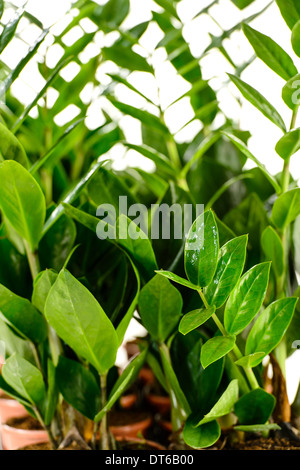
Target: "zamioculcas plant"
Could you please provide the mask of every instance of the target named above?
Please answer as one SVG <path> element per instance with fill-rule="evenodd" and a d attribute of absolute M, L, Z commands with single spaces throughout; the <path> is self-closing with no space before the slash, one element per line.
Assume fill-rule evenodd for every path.
<path fill-rule="evenodd" d="M 300 210 L 300 190 L 290 174 L 290 162 L 300 147 L 299 129 L 297 125 L 297 119 L 299 108 L 299 75 L 296 63 L 281 46 L 271 38 L 244 23 L 243 30 L 258 57 L 273 71 L 283 79 L 282 99 L 291 111 L 290 125 L 286 126 L 285 122 L 273 105 L 256 89 L 236 76 L 230 75 L 231 79 L 243 96 L 247 100 L 282 131 L 283 135 L 276 144 L 275 150 L 282 159 L 282 171 L 272 183 L 278 197 L 272 203 L 270 218 L 261 233 L 261 246 L 265 258 L 272 261 L 272 298 L 281 300 L 293 294 L 298 298 L 299 294 L 298 282 L 296 275 L 299 265 L 298 234 Z M 299 336 L 299 308 L 297 308 L 294 319 L 286 335 L 275 350 L 275 356 L 284 377 L 285 375 L 285 362 L 288 356 L 296 349 Z M 300 56 L 300 41 L 299 30 L 300 18 L 298 2 L 293 0 L 288 4 L 280 0 L 276 1 L 284 20 L 292 31 L 291 42 L 295 53 Z M 226 135 L 247 157 L 254 159 L 250 152 L 242 142 L 231 134 Z M 299 397 L 300 391 L 298 391 L 293 407 L 295 421 L 299 418 Z M 284 412 L 285 420 L 290 421 L 290 410 L 287 403 Z"/>
<path fill-rule="evenodd" d="M 199 293 L 200 308 L 187 313 L 182 318 L 179 325 L 179 333 L 186 335 L 212 320 L 216 327 L 215 334 L 204 342 L 200 349 L 199 366 L 205 369 L 225 356 L 228 361 L 226 372 L 232 379 L 228 386 L 219 399 L 204 416 L 198 413 L 190 415 L 183 430 L 183 436 L 187 444 L 196 448 L 211 446 L 220 436 L 220 427 L 217 419 L 228 414 L 234 410 L 239 420 L 238 430 L 248 431 L 278 429 L 277 425 L 267 424 L 275 404 L 275 398 L 262 389 L 262 377 L 256 375 L 256 366 L 279 345 L 291 322 L 297 301 L 295 297 L 282 298 L 263 307 L 269 280 L 270 262 L 265 262 L 254 266 L 242 275 L 244 269 L 247 243 L 247 235 L 233 238 L 219 248 L 218 228 L 212 211 L 206 211 L 197 218 L 188 234 L 185 246 L 185 269 L 187 280 L 167 271 L 158 271 L 158 274 Z M 246 339 L 242 336 L 249 325 L 252 325 Z"/>

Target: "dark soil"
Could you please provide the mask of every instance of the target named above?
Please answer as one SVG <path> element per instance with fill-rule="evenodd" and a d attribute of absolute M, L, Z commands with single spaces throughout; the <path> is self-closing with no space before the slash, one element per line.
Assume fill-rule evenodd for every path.
<path fill-rule="evenodd" d="M 43 430 L 43 429 L 40 423 L 34 418 L 30 416 L 25 416 L 27 417 L 13 418 L 9 419 L 6 423 L 7 425 L 18 429 L 29 430 Z"/>
<path fill-rule="evenodd" d="M 109 415 L 109 422 L 110 426 L 124 426 L 132 424 L 138 423 L 147 419 L 152 416 L 147 412 L 139 411 L 112 411 Z"/>
<path fill-rule="evenodd" d="M 282 438 L 256 438 L 258 439 L 248 440 L 244 442 L 238 442 L 228 447 L 228 449 L 231 450 L 296 450 L 300 451 L 300 441 L 290 441 L 286 439 Z M 226 449 L 227 445 L 223 448 Z"/>

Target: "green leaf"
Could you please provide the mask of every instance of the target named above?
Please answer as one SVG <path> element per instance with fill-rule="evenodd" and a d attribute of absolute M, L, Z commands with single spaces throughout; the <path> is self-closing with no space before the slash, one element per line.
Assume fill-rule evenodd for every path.
<path fill-rule="evenodd" d="M 54 329 L 60 338 L 72 348 L 77 354 L 85 359 L 96 368 L 98 372 L 102 374 L 106 372 L 114 365 L 118 346 L 118 338 L 115 329 L 100 305 L 86 287 L 85 287 L 64 268 L 58 276 L 48 295 L 45 307 L 45 315 L 49 323 Z"/>
<path fill-rule="evenodd" d="M 276 2 L 280 10 L 282 16 L 285 21 L 290 29 L 292 30 L 295 25 L 300 19 L 300 6 L 298 2 L 298 0 L 276 0 Z"/>
<path fill-rule="evenodd" d="M 215 312 L 215 307 L 214 307 L 196 309 L 184 315 L 180 322 L 179 327 L 179 332 L 185 335 L 197 328 L 206 322 Z"/>
<path fill-rule="evenodd" d="M 117 26 L 121 24 L 128 14 L 130 8 L 130 4 L 129 0 L 109 0 L 103 7 L 99 8 L 99 19 L 104 22 L 111 23 L 115 24 Z M 95 13 L 96 17 L 98 15 L 98 11 L 96 9 Z"/>
<path fill-rule="evenodd" d="M 6 25 L 5 25 L 0 37 L 0 54 L 2 53 L 5 48 L 13 38 L 14 36 L 19 23 L 23 15 L 24 11 L 25 10 L 22 10 L 20 15 L 16 14 L 14 18 Z"/>
<path fill-rule="evenodd" d="M 244 395 L 236 402 L 234 407 L 234 411 L 237 416 L 239 420 L 240 425 L 247 424 L 245 425 L 265 424 L 269 419 L 274 409 L 276 401 L 275 397 L 262 389 L 258 388 Z"/>
<path fill-rule="evenodd" d="M 260 433 L 265 433 L 271 431 L 281 430 L 281 427 L 275 423 L 270 423 L 272 424 L 268 424 L 258 425 L 260 424 L 254 425 L 242 425 L 234 426 L 234 430 L 243 432 Z"/>
<path fill-rule="evenodd" d="M 42 313 L 44 313 L 44 309 L 47 297 L 52 286 L 55 282 L 58 274 L 54 271 L 49 269 L 45 269 L 47 270 L 40 272 L 34 281 L 33 288 L 32 299 L 32 304 Z"/>
<path fill-rule="evenodd" d="M 198 426 L 215 420 L 230 413 L 233 409 L 234 406 L 238 400 L 239 396 L 238 380 L 236 378 L 230 382 L 228 386 L 217 402 L 210 411 L 209 413 L 204 416 L 204 418 L 199 421 Z"/>
<path fill-rule="evenodd" d="M 278 345 L 286 332 L 291 321 L 298 299 L 293 297 L 289 298 L 285 298 L 275 301 L 266 308 L 256 321 L 249 334 L 247 339 L 245 351 L 247 355 L 257 352 L 264 352 L 266 356 Z M 256 365 L 262 361 L 258 360 Z"/>
<path fill-rule="evenodd" d="M 269 278 L 270 264 L 269 262 L 267 263 L 262 263 L 253 267 L 243 275 L 231 293 L 225 307 L 224 318 L 224 325 L 226 330 L 229 334 L 236 335 L 242 332 L 258 313 L 263 303 L 267 290 Z"/>
<path fill-rule="evenodd" d="M 168 128 L 161 122 L 160 118 L 146 111 L 132 106 L 122 102 L 117 101 L 116 99 L 110 96 L 107 96 L 107 99 L 120 111 L 124 114 L 128 115 L 136 119 L 146 125 L 154 129 L 164 135 L 170 135 Z"/>
<path fill-rule="evenodd" d="M 29 164 L 27 156 L 25 151 L 23 147 L 16 137 L 14 136 L 6 126 L 0 123 L 0 161 L 4 159 L 5 160 L 14 160 L 18 162 L 26 168 L 28 168 Z"/>
<path fill-rule="evenodd" d="M 254 2 L 256 0 L 231 0 L 238 8 L 242 10 L 243 9 L 245 8 Z"/>
<path fill-rule="evenodd" d="M 166 279 L 156 274 L 142 289 L 139 296 L 139 311 L 143 324 L 153 339 L 159 342 L 164 342 L 176 328 L 180 320 L 182 305 L 182 300 L 181 295 L 177 289 Z"/>
<path fill-rule="evenodd" d="M 66 402 L 90 420 L 93 420 L 101 405 L 100 394 L 100 388 L 93 373 L 81 364 L 73 360 L 60 356 L 56 371 L 56 379 L 59 390 Z"/>
<path fill-rule="evenodd" d="M 158 270 L 160 271 L 156 271 L 156 273 L 167 278 L 172 281 L 189 288 L 195 290 L 199 291 L 199 287 L 198 286 L 193 284 L 187 280 L 171 272 L 162 270 Z"/>
<path fill-rule="evenodd" d="M 275 202 L 272 211 L 272 215 L 271 219 L 275 226 L 282 230 L 286 227 L 293 222 L 300 213 L 300 189 L 299 188 L 288 191 L 280 196 Z"/>
<path fill-rule="evenodd" d="M 294 26 L 292 31 L 292 35 L 291 40 L 293 49 L 295 53 L 299 56 L 300 56 L 300 18 Z"/>
<path fill-rule="evenodd" d="M 42 232 L 46 211 L 45 199 L 42 190 L 36 181 L 25 168 L 15 161 L 6 161 L 0 164 L 0 179 L 2 182 L 0 197 L 0 206 L 3 213 L 6 218 L 19 235 L 27 241 L 33 251 L 37 248 Z"/>
<path fill-rule="evenodd" d="M 99 422 L 102 418 L 112 407 L 116 402 L 133 383 L 136 379 L 145 361 L 148 350 L 146 349 L 132 360 L 121 374 L 114 385 L 110 393 L 106 404 L 97 415 L 93 418 L 95 422 Z"/>
<path fill-rule="evenodd" d="M 140 146 L 132 144 L 127 142 L 123 142 L 123 145 L 130 149 L 134 150 L 142 155 L 147 158 L 153 161 L 158 169 L 162 171 L 168 175 L 172 176 L 176 175 L 176 170 L 173 166 L 172 163 L 166 156 L 152 148 L 145 145 Z"/>
<path fill-rule="evenodd" d="M 34 363 L 33 351 L 31 345 L 29 341 L 25 340 L 16 334 L 12 330 L 5 321 L 0 318 L 0 335 L 1 341 L 5 342 L 5 356 L 7 357 L 15 353 L 17 353 L 25 359 L 30 362 Z"/>
<path fill-rule="evenodd" d="M 274 41 L 269 37 L 257 31 L 246 24 L 243 24 L 243 30 L 247 38 L 251 44 L 255 51 L 257 56 L 276 73 L 285 80 L 288 80 L 293 77 L 297 73 L 297 69 L 289 55 Z"/>
<path fill-rule="evenodd" d="M 278 154 L 282 158 L 285 160 L 289 159 L 289 158 L 297 152 L 300 148 L 300 129 L 295 129 L 285 134 L 277 143 L 275 149 Z"/>
<path fill-rule="evenodd" d="M 43 317 L 28 300 L 17 295 L 2 285 L 0 285 L 0 316 L 8 325 L 12 327 L 14 331 L 22 337 L 28 339 L 37 344 L 43 341 L 47 336 L 47 327 Z"/>
<path fill-rule="evenodd" d="M 205 287 L 210 283 L 216 271 L 219 249 L 218 228 L 212 211 L 207 211 L 200 215 L 193 224 L 188 234 L 185 246 L 185 272 L 190 282 L 200 287 Z"/>
<path fill-rule="evenodd" d="M 284 271 L 284 252 L 282 242 L 279 236 L 272 226 L 268 226 L 263 232 L 261 237 L 261 241 L 262 247 L 267 259 L 272 262 L 272 268 L 275 274 L 275 275 L 279 277 L 283 275 Z"/>
<path fill-rule="evenodd" d="M 282 118 L 277 111 L 262 94 L 255 89 L 251 86 L 234 75 L 228 74 L 230 78 L 237 87 L 245 99 L 247 100 L 254 106 L 266 117 L 277 126 L 284 132 L 286 132 L 286 127 L 284 122 Z"/>
<path fill-rule="evenodd" d="M 202 365 L 204 369 L 219 359 L 223 357 L 227 354 L 234 348 L 235 344 L 235 336 L 217 336 L 210 339 L 202 346 L 200 360 Z"/>
<path fill-rule="evenodd" d="M 88 183 L 93 176 L 99 169 L 104 163 L 103 161 L 94 163 L 86 174 L 69 190 L 60 203 L 56 208 L 51 214 L 49 218 L 47 219 L 43 229 L 43 236 L 58 219 L 62 214 L 64 210 L 64 204 L 69 204 L 73 202 L 81 193 Z"/>
<path fill-rule="evenodd" d="M 113 62 L 120 67 L 127 69 L 131 71 L 152 72 L 152 68 L 144 57 L 138 54 L 129 48 L 123 46 L 119 44 L 114 45 L 109 47 L 102 48 L 102 53 L 105 60 L 109 60 Z"/>
<path fill-rule="evenodd" d="M 278 194 L 281 192 L 281 188 L 274 177 L 270 174 L 264 165 L 254 156 L 243 142 L 235 136 L 226 132 L 222 132 L 222 134 L 226 136 L 246 157 L 254 162 L 260 169 Z"/>
<path fill-rule="evenodd" d="M 248 238 L 247 235 L 243 235 L 227 242 L 220 250 L 217 268 L 213 279 L 207 288 L 205 294 L 209 305 L 215 305 L 217 309 L 224 304 L 236 284 L 242 273 L 244 267 L 246 255 L 246 250 Z"/>
<path fill-rule="evenodd" d="M 6 363 L 3 365 L 2 372 L 4 380 L 19 394 L 33 405 L 39 405 L 45 398 L 46 391 L 45 386 L 41 372 L 29 362 L 17 354 L 15 354 L 7 359 Z"/>
<path fill-rule="evenodd" d="M 297 74 L 287 82 L 284 86 L 282 90 L 282 99 L 291 110 L 295 111 L 300 104 L 300 74 Z"/>
<path fill-rule="evenodd" d="M 189 417 L 185 424 L 183 431 L 183 438 L 187 445 L 193 448 L 198 449 L 206 448 L 212 446 L 216 442 L 217 442 L 221 434 L 221 429 L 217 421 L 212 421 L 197 427 L 195 427 L 195 418 Z"/>
<path fill-rule="evenodd" d="M 265 357 L 265 353 L 261 352 L 256 352 L 258 353 L 249 354 L 248 356 L 244 356 L 239 359 L 236 362 L 235 360 L 235 364 L 240 366 L 244 368 L 254 367 L 258 360 L 260 361 Z"/>

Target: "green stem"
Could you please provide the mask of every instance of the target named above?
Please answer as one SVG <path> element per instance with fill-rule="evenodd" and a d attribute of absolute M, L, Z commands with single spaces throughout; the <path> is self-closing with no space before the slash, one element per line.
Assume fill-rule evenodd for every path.
<path fill-rule="evenodd" d="M 248 367 L 243 367 L 243 369 L 250 385 L 252 389 L 260 388 L 256 378 L 252 368 Z M 212 318 L 219 330 L 222 334 L 223 336 L 227 336 L 227 333 L 222 323 L 219 319 L 215 312 L 212 316 Z M 235 345 L 232 351 L 233 355 L 235 356 L 235 360 L 239 359 L 243 356 L 237 345 Z M 204 294 L 202 290 L 200 289 L 199 288 L 198 292 L 202 300 L 205 307 L 205 308 L 209 308 L 210 307 Z"/>
<path fill-rule="evenodd" d="M 33 407 L 34 411 L 37 418 L 42 427 L 44 428 L 47 433 L 53 450 L 56 450 L 58 447 L 58 445 L 51 431 L 51 430 L 50 426 L 46 426 L 40 413 L 37 407 Z"/>
<path fill-rule="evenodd" d="M 105 413 L 101 421 L 100 428 L 100 434 L 101 450 L 110 450 L 110 439 L 109 430 L 108 419 L 108 415 L 109 414 Z M 107 399 L 107 373 L 105 374 L 100 374 L 100 380 L 101 398 L 101 402 L 102 408 L 106 405 Z"/>
<path fill-rule="evenodd" d="M 175 394 L 173 389 L 167 378 L 167 375 L 165 371 L 165 375 L 169 393 L 171 405 L 171 417 L 172 429 L 174 433 L 178 431 L 182 428 L 183 423 L 185 419 L 185 416 L 183 416 L 182 411 Z M 159 348 L 162 352 L 169 363 L 172 366 L 171 362 L 170 351 L 168 347 L 165 343 L 162 343 Z"/>
<path fill-rule="evenodd" d="M 37 252 L 32 252 L 32 251 L 27 241 L 23 239 L 24 243 L 25 249 L 29 265 L 33 281 L 34 281 L 38 274 L 40 270 L 40 267 L 39 260 Z"/>

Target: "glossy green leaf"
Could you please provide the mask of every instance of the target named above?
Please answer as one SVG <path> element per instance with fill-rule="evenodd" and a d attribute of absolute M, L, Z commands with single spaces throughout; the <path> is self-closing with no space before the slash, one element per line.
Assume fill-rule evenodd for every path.
<path fill-rule="evenodd" d="M 29 164 L 27 156 L 25 151 L 22 145 L 19 141 L 4 124 L 0 123 L 0 161 L 5 160 L 14 160 L 18 162 L 26 168 L 28 168 Z"/>
<path fill-rule="evenodd" d="M 79 362 L 60 356 L 56 371 L 56 381 L 60 392 L 66 401 L 68 403 L 86 417 L 92 420 L 101 406 L 100 393 L 100 388 L 93 373 Z"/>
<path fill-rule="evenodd" d="M 298 0 L 276 0 L 276 2 L 280 10 L 282 16 L 289 27 L 292 30 L 295 25 L 300 19 L 300 6 Z"/>
<path fill-rule="evenodd" d="M 104 22 L 111 23 L 111 22 L 116 25 L 120 25 L 126 17 L 129 12 L 130 5 L 129 0 L 109 0 L 103 7 L 99 9 L 99 19 Z M 95 14 L 97 17 L 98 12 L 96 9 Z"/>
<path fill-rule="evenodd" d="M 95 422 L 99 422 L 102 418 L 104 414 L 108 412 L 116 402 L 133 383 L 136 379 L 145 361 L 146 356 L 148 352 L 146 348 L 145 350 L 132 360 L 130 362 L 121 374 L 114 385 L 110 393 L 106 404 L 97 415 L 93 418 Z"/>
<path fill-rule="evenodd" d="M 274 177 L 270 174 L 264 165 L 253 155 L 245 144 L 240 139 L 233 135 L 226 132 L 222 132 L 222 134 L 226 136 L 246 157 L 254 162 L 263 173 L 278 194 L 281 192 L 281 188 Z"/>
<path fill-rule="evenodd" d="M 243 28 L 244 33 L 254 49 L 257 56 L 276 73 L 285 80 L 288 80 L 293 77 L 297 73 L 297 69 L 289 55 L 274 41 L 269 37 L 257 31 L 248 25 L 244 23 Z"/>
<path fill-rule="evenodd" d="M 296 109 L 300 104 L 300 74 L 297 74 L 287 82 L 284 86 L 282 90 L 282 99 L 291 110 L 295 111 Z"/>
<path fill-rule="evenodd" d="M 15 161 L 6 161 L 0 164 L 0 178 L 2 182 L 0 197 L 0 206 L 6 218 L 19 235 L 27 241 L 33 251 L 37 248 L 38 243 L 41 237 L 46 211 L 45 199 L 42 190 L 36 181 L 25 168 Z"/>
<path fill-rule="evenodd" d="M 120 44 L 116 44 L 116 45 L 108 47 L 102 49 L 102 53 L 105 60 L 109 60 L 113 62 L 119 66 L 119 67 L 127 69 L 132 71 L 151 72 L 152 68 L 144 57 L 138 54 L 129 48 L 121 46 Z"/>
<path fill-rule="evenodd" d="M 288 191 L 280 196 L 275 202 L 272 211 L 272 221 L 275 225 L 277 227 L 282 230 L 296 219 L 296 218 L 300 213 L 300 189 L 299 188 Z"/>
<path fill-rule="evenodd" d="M 269 225 L 263 232 L 261 237 L 261 241 L 262 247 L 267 259 L 272 262 L 272 269 L 276 275 L 276 276 L 280 277 L 284 272 L 284 252 L 282 242 L 279 236 L 275 230 Z"/>
<path fill-rule="evenodd" d="M 4 320 L 0 317 L 0 335 L 1 341 L 5 342 L 5 354 L 8 358 L 11 354 L 17 353 L 25 359 L 34 364 L 34 359 L 33 355 L 32 346 L 28 340 L 25 340 L 13 332 L 13 331 Z"/>
<path fill-rule="evenodd" d="M 179 332 L 185 335 L 197 328 L 206 322 L 215 312 L 215 307 L 214 307 L 196 309 L 184 315 L 180 322 L 179 327 Z"/>
<path fill-rule="evenodd" d="M 181 314 L 182 306 L 182 300 L 181 295 L 177 289 L 166 279 L 156 274 L 143 288 L 140 293 L 139 300 L 139 312 L 143 323 L 153 339 L 159 342 L 164 342 L 175 329 L 178 325 Z"/>
<path fill-rule="evenodd" d="M 195 418 L 189 417 L 185 424 L 183 431 L 183 438 L 187 445 L 193 448 L 198 449 L 206 448 L 212 446 L 216 442 L 217 442 L 221 434 L 221 429 L 217 421 L 212 421 L 197 427 L 195 427 Z"/>
<path fill-rule="evenodd" d="M 8 325 L 12 327 L 14 331 L 22 337 L 28 339 L 37 344 L 43 341 L 47 336 L 47 327 L 43 317 L 29 301 L 30 300 L 20 297 L 2 285 L 0 285 L 0 313 L 1 317 Z"/>
<path fill-rule="evenodd" d="M 128 148 L 134 150 L 142 155 L 147 158 L 153 161 L 158 169 L 171 176 L 173 176 L 177 173 L 171 162 L 167 157 L 159 152 L 145 145 L 140 146 L 136 145 L 126 142 L 122 143 Z"/>
<path fill-rule="evenodd" d="M 47 269 L 47 270 L 40 272 L 34 281 L 32 297 L 31 301 L 34 306 L 42 313 L 44 313 L 44 309 L 47 297 L 52 286 L 55 282 L 58 274 L 54 270 Z"/>
<path fill-rule="evenodd" d="M 232 380 L 217 402 L 210 411 L 210 412 L 205 415 L 204 418 L 199 421 L 198 426 L 208 423 L 228 414 L 233 410 L 234 406 L 238 400 L 239 396 L 238 380 L 236 379 Z"/>
<path fill-rule="evenodd" d="M 179 284 L 194 290 L 199 290 L 199 288 L 198 286 L 193 284 L 186 279 L 183 278 L 169 271 L 159 270 L 160 271 L 156 271 L 156 273 L 167 278 L 168 279 Z"/>
<path fill-rule="evenodd" d="M 94 163 L 83 177 L 74 186 L 69 189 L 67 193 L 59 204 L 51 214 L 49 218 L 47 219 L 43 229 L 43 236 L 48 231 L 53 224 L 57 221 L 64 211 L 64 204 L 70 204 L 79 196 L 90 180 L 104 163 L 103 161 Z"/>
<path fill-rule="evenodd" d="M 261 352 L 257 352 L 257 353 L 250 354 L 242 357 L 236 361 L 235 360 L 235 364 L 245 368 L 254 367 L 257 362 L 257 361 L 261 361 L 265 356 L 265 353 Z"/>
<path fill-rule="evenodd" d="M 252 321 L 259 311 L 263 303 L 267 290 L 269 278 L 270 263 L 262 263 L 255 266 L 245 273 L 232 291 L 226 304 L 224 315 L 224 325 L 227 332 L 233 335 L 237 335 L 243 331 L 246 327 Z"/>
<path fill-rule="evenodd" d="M 254 2 L 256 0 L 231 0 L 239 9 L 243 9 L 245 8 Z"/>
<path fill-rule="evenodd" d="M 149 126 L 164 135 L 169 135 L 168 129 L 157 116 L 146 111 L 118 101 L 114 98 L 110 96 L 107 96 L 110 102 L 120 111 L 124 114 L 128 115 L 138 120 L 147 126 Z"/>
<path fill-rule="evenodd" d="M 257 352 L 264 352 L 266 355 L 273 351 L 273 350 L 280 342 L 287 330 L 291 321 L 298 299 L 293 297 L 289 298 L 285 298 L 275 301 L 266 308 L 256 321 L 249 334 L 247 339 L 245 351 L 247 355 Z M 257 363 L 262 362 L 259 359 Z"/>
<path fill-rule="evenodd" d="M 300 55 L 300 20 L 298 20 L 296 24 L 294 26 L 292 32 L 292 36 L 291 40 L 293 48 L 295 52 L 299 57 Z"/>
<path fill-rule="evenodd" d="M 282 158 L 285 160 L 289 159 L 289 158 L 297 152 L 300 148 L 300 129 L 295 129 L 285 134 L 277 143 L 275 149 L 278 154 Z"/>
<path fill-rule="evenodd" d="M 4 27 L 1 33 L 0 40 L 0 55 L 13 38 L 15 34 L 16 30 L 23 15 L 24 10 L 20 12 L 22 13 L 20 14 L 16 14 L 14 18 L 6 25 Z"/>
<path fill-rule="evenodd" d="M 106 372 L 114 365 L 118 346 L 118 340 L 116 332 L 113 326 L 100 305 L 86 287 L 85 287 L 64 268 L 59 274 L 57 279 L 51 289 L 47 298 L 45 308 L 45 315 L 49 323 L 54 329 L 60 338 L 68 344 L 77 354 L 85 359 L 96 368 L 98 372 L 102 374 Z"/>
<path fill-rule="evenodd" d="M 185 272 L 190 282 L 200 287 L 205 287 L 210 283 L 216 271 L 219 248 L 218 231 L 214 216 L 212 211 L 207 211 L 199 216 L 193 224 L 188 234 L 185 246 Z"/>
<path fill-rule="evenodd" d="M 244 267 L 246 254 L 246 250 L 248 238 L 246 234 L 233 239 L 228 242 L 220 249 L 218 263 L 215 275 L 205 292 L 206 298 L 210 306 L 211 305 L 215 305 L 217 309 L 222 306 L 225 302 L 238 281 L 242 273 Z"/>
<path fill-rule="evenodd" d="M 228 74 L 230 78 L 237 87 L 245 99 L 247 100 L 254 106 L 266 117 L 277 126 L 284 132 L 286 132 L 286 127 L 284 122 L 282 118 L 277 111 L 262 94 L 255 89 L 251 86 L 234 75 Z"/>
<path fill-rule="evenodd" d="M 2 373 L 5 381 L 19 394 L 27 400 L 34 406 L 41 404 L 45 397 L 46 391 L 42 375 L 38 368 L 34 366 L 17 354 L 15 354 L 9 358 L 8 358 L 2 369 Z"/>
<path fill-rule="evenodd" d="M 249 393 L 244 395 L 236 402 L 234 407 L 234 411 L 238 418 L 240 425 L 246 424 L 247 425 L 264 424 L 268 421 L 271 416 L 275 406 L 276 400 L 274 396 L 268 393 L 264 389 L 259 388 L 249 392 Z"/>
<path fill-rule="evenodd" d="M 235 336 L 215 336 L 204 343 L 201 350 L 200 360 L 202 365 L 204 369 L 219 359 L 223 357 L 227 354 L 234 348 L 235 344 Z"/>

